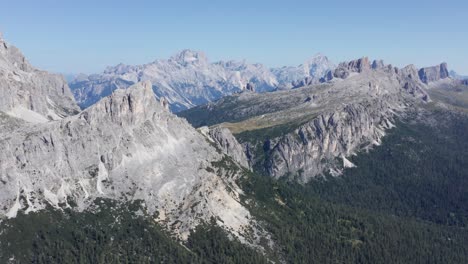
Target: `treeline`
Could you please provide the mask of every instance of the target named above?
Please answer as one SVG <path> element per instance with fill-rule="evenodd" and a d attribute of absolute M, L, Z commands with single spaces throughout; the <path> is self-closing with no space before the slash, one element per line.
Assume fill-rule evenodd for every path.
<path fill-rule="evenodd" d="M 77 212 L 70 210 L 60 211 L 51 209 L 25 215 L 20 215 L 16 218 L 2 222 L 0 228 L 0 263 L 75 263 L 79 264 L 90 263 L 116 263 L 120 264 L 141 263 L 248 263 L 253 260 L 257 263 L 267 263 L 263 255 L 236 240 L 230 240 L 224 230 L 217 226 L 209 223 L 198 227 L 191 235 L 187 243 L 183 245 L 173 238 L 149 217 L 143 217 L 136 214 L 139 206 L 126 204 L 121 205 L 109 200 L 97 200 L 100 209 L 95 212 Z"/>

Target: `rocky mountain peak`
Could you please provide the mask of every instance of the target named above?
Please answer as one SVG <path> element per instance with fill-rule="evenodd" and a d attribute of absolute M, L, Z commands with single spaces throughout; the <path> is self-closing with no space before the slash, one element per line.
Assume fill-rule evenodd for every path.
<path fill-rule="evenodd" d="M 374 60 L 372 63 L 372 69 L 383 69 L 385 66 L 384 61 L 382 60 Z"/>
<path fill-rule="evenodd" d="M 365 57 L 355 60 L 352 61 L 348 63 L 348 69 L 354 72 L 362 72 L 371 68 L 369 59 L 367 58 L 369 57 Z"/>
<path fill-rule="evenodd" d="M 334 72 L 334 77 L 343 79 L 347 78 L 350 74 L 351 73 L 360 73 L 371 69 L 371 65 L 369 60 L 368 57 L 362 57 L 362 58 L 348 62 L 343 62 L 338 65 Z"/>
<path fill-rule="evenodd" d="M 245 91 L 255 92 L 255 88 L 253 84 L 249 82 L 245 85 L 244 90 Z"/>
<path fill-rule="evenodd" d="M 306 60 L 304 64 L 308 65 L 313 64 L 318 64 L 331 63 L 328 58 L 328 57 L 321 53 L 316 53 L 315 55 L 310 58 Z"/>
<path fill-rule="evenodd" d="M 0 110 L 18 118 L 31 122 L 46 122 L 50 120 L 57 120 L 78 112 L 79 109 L 67 84 L 62 75 L 53 74 L 43 71 L 38 70 L 31 66 L 19 49 L 12 45 L 7 44 L 4 40 L 1 40 L 0 47 Z"/>
<path fill-rule="evenodd" d="M 191 65 L 204 65 L 208 64 L 208 60 L 206 56 L 203 52 L 199 51 L 189 50 L 191 49 L 185 49 L 170 58 L 170 60 L 184 66 Z"/>
<path fill-rule="evenodd" d="M 157 102 L 152 89 L 152 85 L 150 81 L 147 81 L 138 83 L 125 90 L 123 89 L 119 89 L 109 96 L 104 98 L 92 107 L 80 114 L 89 122 L 93 122 L 97 125 L 105 119 L 111 120 L 123 126 L 137 123 L 148 119 L 153 113 L 156 110 L 162 111 L 162 106 Z"/>
<path fill-rule="evenodd" d="M 427 84 L 431 82 L 437 81 L 443 79 L 450 77 L 450 75 L 448 69 L 447 63 L 444 62 L 439 65 L 430 67 L 421 68 L 418 73 L 421 80 L 423 82 Z"/>

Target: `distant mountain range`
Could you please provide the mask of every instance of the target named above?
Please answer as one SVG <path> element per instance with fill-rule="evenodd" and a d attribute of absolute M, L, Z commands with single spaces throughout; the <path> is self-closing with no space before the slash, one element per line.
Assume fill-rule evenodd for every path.
<path fill-rule="evenodd" d="M 468 79 L 468 76 L 458 74 L 458 73 L 452 70 L 449 73 L 449 75 L 453 78 L 461 80 L 465 80 Z"/>
<path fill-rule="evenodd" d="M 158 98 L 165 97 L 169 103 L 170 109 L 176 112 L 217 100 L 224 96 L 244 90 L 248 84 L 252 85 L 256 91 L 261 92 L 293 88 L 293 83 L 307 79 L 309 83 L 318 83 L 320 78 L 336 67 L 326 56 L 318 54 L 298 66 L 294 66 L 271 69 L 261 64 L 250 64 L 245 61 L 222 61 L 211 63 L 203 52 L 188 50 L 184 50 L 166 60 L 157 60 L 147 64 L 134 66 L 121 64 L 106 68 L 102 74 L 79 75 L 69 84 L 78 103 L 82 108 L 86 108 L 108 95 L 118 88 L 127 88 L 135 83 L 150 80 L 153 84 L 153 91 Z"/>

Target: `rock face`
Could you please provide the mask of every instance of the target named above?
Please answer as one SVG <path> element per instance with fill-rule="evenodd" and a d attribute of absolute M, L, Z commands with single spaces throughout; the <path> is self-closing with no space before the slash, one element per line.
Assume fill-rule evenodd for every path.
<path fill-rule="evenodd" d="M 246 91 L 255 92 L 255 88 L 253 84 L 249 82 L 245 87 L 245 89 Z"/>
<path fill-rule="evenodd" d="M 133 85 L 127 89 L 118 89 L 94 105 L 79 113 L 37 123 L 33 120 L 19 119 L 8 111 L 18 104 L 23 106 L 23 100 L 29 100 L 15 93 L 6 101 L 3 97 L 0 103 L 0 202 L 0 219 L 14 217 L 20 212 L 26 213 L 43 209 L 49 205 L 56 208 L 71 207 L 76 210 L 87 210 L 96 198 L 100 197 L 123 201 L 142 200 L 148 213 L 182 239 L 186 239 L 191 229 L 203 222 L 208 222 L 213 218 L 217 219 L 219 225 L 224 227 L 246 243 L 257 243 L 255 223 L 249 212 L 240 202 L 239 196 L 242 192 L 236 183 L 243 170 L 240 164 L 245 165 L 245 159 L 239 154 L 238 162 L 233 162 L 208 142 L 212 137 L 205 137 L 184 120 L 175 116 L 165 109 L 165 100 L 158 101 L 153 92 L 153 85 L 148 81 Z M 1 76 L 0 94 L 8 96 L 11 91 L 35 94 L 27 113 L 40 116 L 49 111 L 59 114 L 58 110 L 69 109 L 65 114 L 71 113 L 77 109 L 65 83 L 60 89 L 51 80 L 58 78 L 33 69 L 17 51 L 2 42 L 1 70 L 5 74 Z M 212 136 L 226 147 L 222 150 L 235 156 L 234 151 L 239 151 L 235 141 L 224 131 L 215 131 Z M 24 79 L 10 78 L 11 71 L 18 73 Z M 185 63 L 194 63 L 189 59 L 184 57 Z M 248 242 L 244 238 L 249 235 Z"/>
<path fill-rule="evenodd" d="M 317 54 L 311 58 L 307 60 L 302 64 L 298 66 L 287 66 L 279 68 L 273 68 L 272 72 L 276 77 L 278 81 L 279 85 L 278 89 L 287 89 L 300 87 L 305 85 L 316 84 L 320 82 L 320 79 L 325 77 L 330 71 L 334 70 L 336 66 L 325 56 L 321 54 Z"/>
<path fill-rule="evenodd" d="M 28 121 L 39 122 L 45 122 L 49 120 L 57 120 L 78 112 L 79 108 L 75 102 L 67 84 L 62 76 L 38 70 L 31 66 L 21 52 L 15 47 L 7 43 L 0 37 L 0 110 L 9 114 Z"/>
<path fill-rule="evenodd" d="M 256 169 L 260 169 L 274 178 L 290 176 L 301 182 L 306 182 L 318 175 L 325 173 L 339 175 L 344 168 L 354 166 L 347 158 L 363 149 L 379 144 L 386 131 L 394 126 L 394 118 L 399 115 L 403 115 L 408 107 L 427 102 L 431 100 L 427 92 L 428 87 L 419 78 L 417 69 L 412 65 L 399 69 L 385 64 L 381 61 L 376 61 L 371 64 L 367 58 L 339 64 L 334 73 L 340 77 L 325 83 L 307 86 L 297 89 L 273 92 L 266 94 L 241 94 L 229 97 L 212 104 L 191 109 L 180 114 L 196 126 L 201 124 L 229 128 L 244 146 L 251 166 Z"/>
<path fill-rule="evenodd" d="M 60 120 L 37 125 L 27 124 L 15 128 L 6 134 L 0 132 L 1 164 L 0 202 L 3 206 L 0 210 L 0 216 L 14 217 L 19 210 L 28 212 L 43 209 L 48 203 L 54 207 L 69 206 L 70 200 L 77 204 L 77 210 L 84 210 L 95 197 L 104 197 L 123 201 L 140 199 L 144 201 L 150 214 L 158 212 L 158 221 L 170 228 L 183 239 L 187 237 L 189 231 L 202 221 L 208 221 L 212 216 L 220 220 L 220 224 L 231 230 L 242 238 L 242 231 L 251 221 L 249 212 L 239 203 L 238 196 L 240 190 L 234 182 L 239 175 L 225 175 L 224 169 L 215 167 L 214 162 L 220 162 L 225 157 L 209 144 L 206 139 L 185 121 L 174 116 L 163 108 L 154 96 L 151 83 L 145 82 L 131 87 L 127 90 L 117 90 L 110 96 L 77 115 Z M 3 115 L 2 125 L 11 127 L 11 117 Z M 232 150 L 229 144 L 225 149 Z"/>
<path fill-rule="evenodd" d="M 207 131 L 207 134 L 217 146 L 221 149 L 223 153 L 229 156 L 236 162 L 245 168 L 249 168 L 249 163 L 245 152 L 245 148 L 240 144 L 238 142 L 229 129 L 222 127 L 216 127 L 210 128 L 204 127 L 200 129 Z"/>
<path fill-rule="evenodd" d="M 112 93 L 116 88 L 126 88 L 137 82 L 149 80 L 153 83 L 153 89 L 157 97 L 166 97 L 171 110 L 175 112 L 213 101 L 227 95 L 242 91 L 247 84 L 253 85 L 257 92 L 271 91 L 281 87 L 291 88 L 291 83 L 309 76 L 317 82 L 333 65 L 324 55 L 316 56 L 298 67 L 286 67 L 275 69 L 270 69 L 260 64 L 250 64 L 243 61 L 223 61 L 210 63 L 204 53 L 190 50 L 185 50 L 166 60 L 157 60 L 148 64 L 133 66 L 120 64 L 114 67 L 109 67 L 102 73 L 88 76 L 80 75 L 70 83 L 74 96 L 82 108 L 88 107 L 100 99 Z"/>
<path fill-rule="evenodd" d="M 270 176 L 277 178 L 289 174 L 295 175 L 300 182 L 307 182 L 310 178 L 328 171 L 335 176 L 341 174 L 342 167 L 334 160 L 337 158 L 350 156 L 364 146 L 380 145 L 381 138 L 385 135 L 385 130 L 393 126 L 394 113 L 401 110 L 402 105 L 389 103 L 383 100 L 376 99 L 375 101 L 364 101 L 359 103 L 347 105 L 340 109 L 322 114 L 312 120 L 280 138 L 270 151 L 265 166 Z"/>
<path fill-rule="evenodd" d="M 234 61 L 210 63 L 204 53 L 190 50 L 185 50 L 166 60 L 158 60 L 147 64 L 134 66 L 121 64 L 114 67 L 109 67 L 101 74 L 86 76 L 81 75 L 70 84 L 76 99 L 82 108 L 86 108 L 118 88 L 126 88 L 135 83 L 148 80 L 153 83 L 153 90 L 157 97 L 165 97 L 171 110 L 175 112 L 212 101 L 226 95 L 241 91 L 249 82 L 256 85 L 258 91 L 272 91 L 278 84 L 275 77 L 269 69 L 260 64 L 249 64 L 245 62 L 238 62 Z"/>
<path fill-rule="evenodd" d="M 347 78 L 350 74 L 351 73 L 360 73 L 364 71 L 372 69 L 368 58 L 364 57 L 359 59 L 348 62 L 344 62 L 339 64 L 334 73 L 334 77 L 343 79 Z"/>
<path fill-rule="evenodd" d="M 445 63 L 441 63 L 440 65 L 431 67 L 421 68 L 418 73 L 421 80 L 423 82 L 427 84 L 431 82 L 432 82 L 447 78 L 450 76 L 448 71 L 447 64 Z"/>

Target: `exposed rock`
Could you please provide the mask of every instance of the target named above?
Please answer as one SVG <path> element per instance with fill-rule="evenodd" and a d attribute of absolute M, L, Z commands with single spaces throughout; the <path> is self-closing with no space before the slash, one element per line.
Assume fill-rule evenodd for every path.
<path fill-rule="evenodd" d="M 165 97 L 161 97 L 160 100 L 161 105 L 164 109 L 169 110 L 169 105 L 168 101 Z"/>
<path fill-rule="evenodd" d="M 79 109 L 75 102 L 67 84 L 61 75 L 51 74 L 47 72 L 38 70 L 32 67 L 20 51 L 15 47 L 6 43 L 3 39 L 0 38 L 0 88 L 0 111 L 7 112 L 14 116 L 30 122 L 46 122 L 49 120 L 57 120 L 72 114 L 76 114 Z"/>
<path fill-rule="evenodd" d="M 258 237 L 255 221 L 247 210 L 240 202 L 239 196 L 242 192 L 236 183 L 243 170 L 238 163 L 233 162 L 209 143 L 206 139 L 184 120 L 166 111 L 167 103 L 163 96 L 159 102 L 155 97 L 152 84 L 148 81 L 135 84 L 126 90 L 118 89 L 94 105 L 75 115 L 70 115 L 78 109 L 63 79 L 32 68 L 17 49 L 1 42 L 0 50 L 0 159 L 0 219 L 16 217 L 19 212 L 29 212 L 41 210 L 49 206 L 57 208 L 70 207 L 76 210 L 87 210 L 96 198 L 101 197 L 120 201 L 143 200 L 148 214 L 157 216 L 156 220 L 180 238 L 185 239 L 194 227 L 213 218 L 223 227 L 246 243 L 258 244 Z M 230 134 L 221 131 L 213 134 L 225 145 L 225 150 L 236 157 L 234 150 L 238 150 Z M 36 124 L 16 117 L 18 106 L 22 107 L 29 118 L 38 118 L 47 114 L 57 119 Z M 188 54 L 182 58 L 186 63 L 202 63 L 191 61 Z M 239 159 L 239 163 L 245 164 L 245 159 Z"/>
<path fill-rule="evenodd" d="M 349 61 L 348 68 L 351 72 L 358 72 L 360 73 L 371 68 L 370 63 L 368 57 L 364 57 L 350 62 Z"/>
<path fill-rule="evenodd" d="M 210 63 L 204 53 L 190 50 L 185 50 L 166 60 L 157 60 L 151 63 L 135 66 L 120 64 L 113 67 L 109 67 L 102 73 L 88 76 L 80 75 L 70 83 L 74 96 L 82 108 L 86 108 L 100 100 L 100 98 L 110 95 L 115 89 L 128 87 L 137 82 L 149 80 L 154 84 L 153 88 L 157 97 L 166 97 L 171 111 L 176 112 L 199 105 L 215 101 L 225 96 L 243 91 L 247 82 L 255 87 L 256 92 L 272 91 L 279 88 L 290 89 L 293 81 L 301 80 L 306 77 L 312 78 L 316 84 L 329 69 L 334 69 L 334 65 L 324 55 L 317 55 L 303 64 L 296 67 L 287 67 L 270 69 L 261 64 L 250 64 L 244 61 L 223 61 Z"/>
<path fill-rule="evenodd" d="M 384 64 L 383 60 L 374 60 L 372 64 L 372 69 L 381 69 L 385 68 L 385 64 Z"/>
<path fill-rule="evenodd" d="M 296 82 L 293 82 L 292 85 L 293 87 L 291 88 L 297 88 L 311 85 L 315 83 L 315 79 L 314 79 L 310 77 L 305 77 L 304 79 Z"/>
<path fill-rule="evenodd" d="M 298 66 L 292 66 L 277 68 L 273 68 L 271 71 L 276 77 L 278 81 L 279 85 L 283 87 L 283 89 L 287 89 L 300 87 L 299 83 L 307 79 L 306 83 L 311 84 L 315 84 L 319 83 L 322 78 L 327 75 L 328 72 L 335 69 L 336 66 L 325 56 L 321 54 L 316 54 L 315 56 L 309 59 L 302 64 Z"/>
<path fill-rule="evenodd" d="M 131 87 L 127 90 L 120 89 L 79 114 L 57 121 L 35 125 L 29 124 L 12 126 L 14 118 L 4 117 L 0 131 L 0 159 L 1 163 L 0 178 L 4 182 L 0 186 L 0 217 L 14 217 L 18 211 L 35 211 L 43 209 L 48 204 L 54 207 L 68 206 L 70 200 L 77 204 L 76 210 L 85 210 L 95 197 L 104 197 L 123 201 L 140 199 L 144 201 L 150 214 L 158 212 L 158 221 L 172 230 L 183 239 L 187 238 L 190 230 L 203 221 L 209 221 L 211 217 L 219 219 L 219 224 L 243 239 L 244 230 L 249 227 L 252 220 L 248 210 L 239 203 L 240 190 L 235 181 L 239 174 L 214 165 L 224 157 L 184 120 L 174 116 L 163 108 L 154 96 L 151 83 L 145 82 Z M 237 148 L 224 131 L 213 133 L 225 145 L 230 154 Z M 4 127 L 10 127 L 6 134 Z"/>
<path fill-rule="evenodd" d="M 245 151 L 244 146 L 240 145 L 229 129 L 219 126 L 209 129 L 208 135 L 217 145 L 221 149 L 223 153 L 231 157 L 235 161 L 242 166 L 249 169 L 249 163 Z"/>
<path fill-rule="evenodd" d="M 320 82 L 322 83 L 330 81 L 333 79 L 333 71 L 329 70 L 324 77 L 320 78 Z"/>
<path fill-rule="evenodd" d="M 249 82 L 250 83 L 247 83 L 244 90 L 246 91 L 255 92 L 254 84 L 253 84 Z"/>
<path fill-rule="evenodd" d="M 383 65 L 380 61 L 373 70 L 368 65 L 368 60 L 363 59 L 348 63 L 341 63 L 334 73 L 343 72 L 348 78 L 316 85 L 306 86 L 300 89 L 272 92 L 267 94 L 243 95 L 226 98 L 210 105 L 209 114 L 203 115 L 203 106 L 181 113 L 195 124 L 202 123 L 212 125 L 218 122 L 229 128 L 235 135 L 239 134 L 243 144 L 248 152 L 249 159 L 256 168 L 263 168 L 267 174 L 277 178 L 287 175 L 297 177 L 300 182 L 305 182 L 318 175 L 328 172 L 338 175 L 346 167 L 350 167 L 350 163 L 337 161 L 374 145 L 378 145 L 386 130 L 392 128 L 395 116 L 405 112 L 408 105 L 415 105 L 430 101 L 427 91 L 428 87 L 419 79 L 417 69 L 411 65 L 399 70 L 391 65 Z M 195 113 L 193 119 L 189 112 Z M 249 134 L 255 135 L 250 139 Z M 264 134 L 263 141 L 260 137 Z"/>
<path fill-rule="evenodd" d="M 364 57 L 359 59 L 348 62 L 344 62 L 339 64 L 335 71 L 333 75 L 337 78 L 344 79 L 348 77 L 352 72 L 359 73 L 372 69 L 368 58 Z"/>
<path fill-rule="evenodd" d="M 88 107 L 118 88 L 126 89 L 134 83 L 149 80 L 154 84 L 153 88 L 157 97 L 165 97 L 172 112 L 177 112 L 198 105 L 214 101 L 226 95 L 232 94 L 243 90 L 244 84 L 249 82 L 255 85 L 257 91 L 261 92 L 275 90 L 278 84 L 276 78 L 267 67 L 260 64 L 249 64 L 244 61 L 223 61 L 211 63 L 203 52 L 184 50 L 166 60 L 159 60 L 143 65 L 126 65 L 120 64 L 113 67 L 108 67 L 102 74 L 95 74 L 87 77 L 81 76 L 70 83 L 75 97 L 79 104 L 84 108 Z"/>
<path fill-rule="evenodd" d="M 448 68 L 446 63 L 442 63 L 439 65 L 430 67 L 422 68 L 420 69 L 418 73 L 421 80 L 423 82 L 427 84 L 431 82 L 437 81 L 443 79 L 448 78 L 449 76 Z"/>
<path fill-rule="evenodd" d="M 400 70 L 396 71 L 399 77 L 400 83 L 401 83 L 403 88 L 410 94 L 416 97 L 421 98 L 426 102 L 430 101 L 430 98 L 427 92 L 426 92 L 424 84 L 421 81 L 418 76 L 418 72 L 417 68 L 413 65 L 408 65 Z"/>
<path fill-rule="evenodd" d="M 371 101 L 364 101 L 360 103 L 347 105 L 341 109 L 323 114 L 282 137 L 270 152 L 266 164 L 267 171 L 273 177 L 278 178 L 287 174 L 298 175 L 301 182 L 306 182 L 312 177 L 320 174 L 331 169 L 337 169 L 337 165 L 334 160 L 338 157 L 346 157 L 359 150 L 362 145 L 368 145 L 379 144 L 389 124 L 393 122 L 394 113 L 400 110 L 400 104 L 386 100 L 375 99 Z"/>

